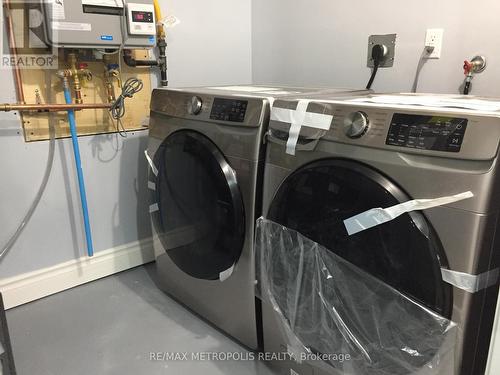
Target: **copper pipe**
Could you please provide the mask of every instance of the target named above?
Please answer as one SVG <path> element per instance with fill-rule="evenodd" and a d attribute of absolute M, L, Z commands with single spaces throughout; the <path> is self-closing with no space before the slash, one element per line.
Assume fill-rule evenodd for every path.
<path fill-rule="evenodd" d="M 82 104 L 0 104 L 0 112 L 17 111 L 42 111 L 57 112 L 71 110 L 100 109 L 109 109 L 111 105 L 110 103 L 96 103 L 92 104 L 88 103 Z"/>
<path fill-rule="evenodd" d="M 25 99 L 24 92 L 22 85 L 22 80 L 21 73 L 19 67 L 17 63 L 17 50 L 13 28 L 12 14 L 10 6 L 10 0 L 4 0 L 7 18 L 7 28 L 9 43 L 10 50 L 15 62 L 13 70 L 14 74 L 15 82 L 16 94 L 18 102 L 25 103 Z"/>

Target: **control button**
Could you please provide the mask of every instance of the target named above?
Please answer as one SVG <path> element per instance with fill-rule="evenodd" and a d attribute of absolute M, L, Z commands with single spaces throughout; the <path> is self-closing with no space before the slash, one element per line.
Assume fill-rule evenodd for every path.
<path fill-rule="evenodd" d="M 453 135 L 449 140 L 449 145 L 452 146 L 460 146 L 462 143 L 462 136 L 460 135 Z"/>
<path fill-rule="evenodd" d="M 193 96 L 191 99 L 190 108 L 189 112 L 191 113 L 189 114 L 197 115 L 201 112 L 203 104 L 203 102 L 201 98 L 197 96 Z"/>
<path fill-rule="evenodd" d="M 344 120 L 344 132 L 348 138 L 358 138 L 364 135 L 368 129 L 369 125 L 369 120 L 367 115 L 364 112 L 359 111 L 353 112 L 348 115 Z"/>

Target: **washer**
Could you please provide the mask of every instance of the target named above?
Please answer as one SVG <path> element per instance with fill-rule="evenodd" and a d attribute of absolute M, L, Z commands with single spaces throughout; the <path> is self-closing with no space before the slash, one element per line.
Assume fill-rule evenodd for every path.
<path fill-rule="evenodd" d="M 227 87 L 179 89 L 155 89 L 152 95 L 148 153 L 151 163 L 148 186 L 151 192 L 150 210 L 152 219 L 157 267 L 161 288 L 187 307 L 249 348 L 259 348 L 260 306 L 256 305 L 253 243 L 255 219 L 261 214 L 262 180 L 265 153 L 263 141 L 269 119 L 270 102 L 277 97 L 319 92 L 327 89 L 316 89 L 239 86 Z M 340 96 L 350 90 L 326 90 Z"/>
<path fill-rule="evenodd" d="M 360 100 L 337 100 L 321 103 L 309 103 L 308 111 L 333 115 L 333 120 L 329 131 L 314 138 L 308 128 L 302 128 L 294 157 L 284 152 L 290 124 L 274 121 L 270 123 L 265 171 L 263 212 L 267 218 L 294 230 L 330 249 L 345 259 L 382 280 L 406 295 L 458 324 L 456 361 L 460 375 L 478 375 L 484 373 L 498 292 L 498 269 L 500 262 L 500 242 L 497 234 L 500 204 L 500 192 L 498 147 L 500 138 L 500 112 L 486 112 L 479 110 L 429 107 L 422 104 L 440 101 L 448 106 L 477 106 L 490 110 L 496 105 L 485 100 L 475 103 L 457 98 L 395 95 L 388 98 L 375 96 Z M 431 209 L 404 214 L 393 220 L 349 237 L 342 221 L 367 210 L 379 207 L 386 208 L 412 199 L 448 196 L 471 190 L 473 198 Z M 285 352 L 288 343 L 281 331 L 276 313 L 268 303 L 263 304 L 264 348 L 265 352 Z M 466 291 L 460 283 L 453 285 L 443 280 L 443 269 L 473 275 L 491 276 L 477 292 Z M 292 362 L 279 362 L 283 374 L 324 374 L 323 370 Z M 296 108 L 296 100 L 276 100 L 273 107 Z M 413 100 L 422 105 L 402 104 Z M 315 348 L 315 342 L 306 342 L 306 346 Z M 378 103 L 385 100 L 391 104 Z"/>

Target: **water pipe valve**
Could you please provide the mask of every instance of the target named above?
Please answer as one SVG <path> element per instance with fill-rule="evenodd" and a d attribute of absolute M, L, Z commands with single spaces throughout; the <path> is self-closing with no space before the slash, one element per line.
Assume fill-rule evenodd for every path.
<path fill-rule="evenodd" d="M 463 65 L 464 73 L 465 76 L 472 75 L 473 65 L 472 63 L 467 60 L 465 60 Z"/>
<path fill-rule="evenodd" d="M 466 76 L 465 81 L 463 94 L 468 95 L 470 91 L 471 82 L 473 78 L 474 74 L 483 72 L 486 67 L 486 58 L 483 56 L 475 56 L 469 61 L 465 59 L 463 67 L 464 71 L 464 75 Z"/>

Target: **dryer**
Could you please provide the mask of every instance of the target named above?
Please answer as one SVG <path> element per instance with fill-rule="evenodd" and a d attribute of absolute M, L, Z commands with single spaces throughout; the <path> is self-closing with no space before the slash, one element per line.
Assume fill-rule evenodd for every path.
<path fill-rule="evenodd" d="M 331 115 L 333 119 L 328 131 L 319 132 L 315 129 L 302 126 L 294 155 L 285 153 L 290 124 L 283 121 L 270 121 L 265 171 L 263 212 L 266 218 L 300 233 L 323 246 L 422 305 L 459 325 L 456 349 L 456 373 L 462 375 L 478 375 L 484 373 L 498 292 L 498 268 L 500 264 L 500 245 L 498 231 L 500 207 L 500 169 L 498 151 L 500 136 L 500 104 L 491 100 L 467 99 L 461 97 L 400 95 L 374 96 L 351 100 L 327 100 L 306 104 L 307 112 Z M 406 213 L 391 221 L 349 236 L 343 221 L 373 208 L 385 208 L 414 199 L 449 196 L 471 190 L 473 198 L 422 211 Z M 263 300 L 264 351 L 286 352 L 290 339 L 279 328 L 281 318 L 273 307 Z M 279 365 L 284 374 L 338 374 L 333 369 L 329 372 L 312 365 L 281 361 Z M 299 106 L 299 100 L 276 100 L 273 109 L 293 109 Z M 312 339 L 304 345 L 314 349 L 318 344 Z"/>
<path fill-rule="evenodd" d="M 148 155 L 151 166 L 149 174 L 150 204 L 157 269 L 161 288 L 181 303 L 250 349 L 259 348 L 260 308 L 255 299 L 254 287 L 255 283 L 253 243 L 255 219 L 261 214 L 262 182 L 265 148 L 263 141 L 269 119 L 270 102 L 279 97 L 319 92 L 325 90 L 339 96 L 356 90 L 341 90 L 267 87 L 259 86 L 230 86 L 224 87 L 177 89 L 155 89 L 152 95 Z"/>

